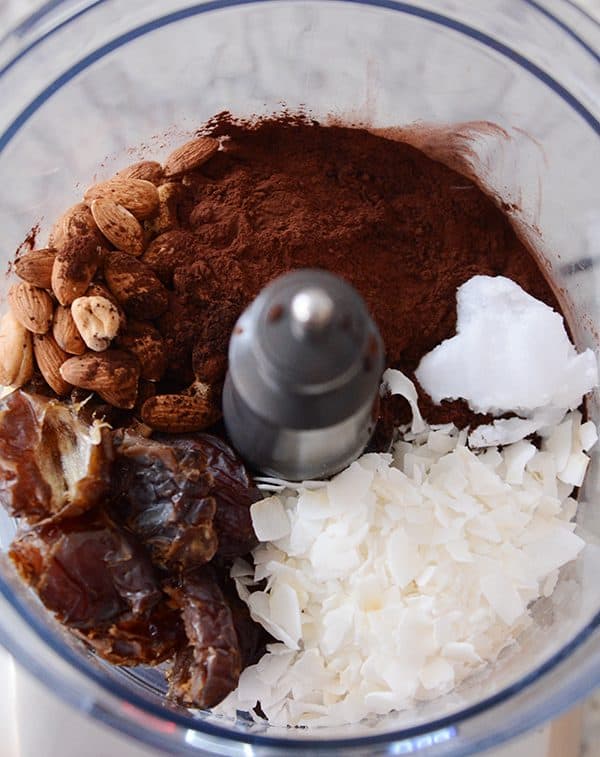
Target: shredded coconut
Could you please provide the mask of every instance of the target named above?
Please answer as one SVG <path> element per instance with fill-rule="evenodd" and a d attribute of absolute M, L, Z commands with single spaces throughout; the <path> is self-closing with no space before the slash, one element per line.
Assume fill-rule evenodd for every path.
<path fill-rule="evenodd" d="M 585 545 L 569 521 L 574 511 L 573 488 L 581 483 L 588 460 L 586 453 L 597 439 L 595 428 L 575 410 L 543 437 L 540 449 L 522 439 L 499 450 L 472 451 L 467 445 L 467 434 L 450 425 L 405 432 L 390 454 L 367 454 L 329 482 L 294 484 L 278 480 L 271 483 L 281 491 L 252 506 L 252 519 L 259 535 L 271 539 L 255 548 L 253 566 L 239 559 L 231 571 L 241 597 L 257 620 L 277 639 L 258 663 L 243 671 L 239 687 L 217 709 L 232 716 L 237 709 L 251 712 L 258 702 L 272 724 L 314 726 L 343 724 L 413 706 L 416 701 L 446 693 L 478 669 L 491 662 L 531 623 L 530 604 L 553 591 L 560 567 L 577 557 Z"/>

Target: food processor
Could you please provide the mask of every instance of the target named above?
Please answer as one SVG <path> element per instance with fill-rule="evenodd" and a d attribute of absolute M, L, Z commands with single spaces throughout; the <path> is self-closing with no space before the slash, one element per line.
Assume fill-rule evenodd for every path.
<path fill-rule="evenodd" d="M 301 111 L 325 123 L 354 123 L 403 138 L 434 157 L 474 177 L 503 207 L 533 249 L 562 303 L 577 349 L 598 348 L 600 321 L 598 176 L 600 172 L 600 26 L 569 0 L 413 0 L 208 0 L 53 0 L 0 40 L 0 213 L 4 269 L 37 219 L 42 241 L 59 211 L 78 200 L 91 178 L 104 179 L 139 156 L 163 156 L 213 115 L 227 109 L 240 116 Z M 144 743 L 170 754 L 268 755 L 302 753 L 465 755 L 491 747 L 558 714 L 600 683 L 600 452 L 595 448 L 585 485 L 580 491 L 576 530 L 588 543 L 581 557 L 562 574 L 554 595 L 535 604 L 533 626 L 491 666 L 442 698 L 421 702 L 417 708 L 347 726 L 310 730 L 273 727 L 240 714 L 235 721 L 206 712 L 190 712 L 167 701 L 161 669 L 117 669 L 98 659 L 58 625 L 16 575 L 5 553 L 16 527 L 8 515 L 0 514 L 0 640 L 19 662 L 65 701 Z M 590 418 L 600 421 L 597 395 L 586 405 Z"/>

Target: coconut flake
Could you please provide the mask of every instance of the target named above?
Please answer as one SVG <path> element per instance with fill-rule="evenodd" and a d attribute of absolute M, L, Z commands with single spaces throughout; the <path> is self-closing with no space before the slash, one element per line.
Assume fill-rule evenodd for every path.
<path fill-rule="evenodd" d="M 491 663 L 532 623 L 529 604 L 553 591 L 561 567 L 578 556 L 585 544 L 569 522 L 577 505 L 570 496 L 574 481 L 580 482 L 588 459 L 583 446 L 594 444 L 594 434 L 576 412 L 568 414 L 560 428 L 546 430 L 540 449 L 525 441 L 481 452 L 468 449 L 466 435 L 451 426 L 405 432 L 390 455 L 366 455 L 320 488 L 294 483 L 251 513 L 261 534 L 277 534 L 276 542 L 262 542 L 253 552 L 254 566 L 237 559 L 231 571 L 241 598 L 248 604 L 252 617 L 281 642 L 270 645 L 258 664 L 245 672 L 239 687 L 218 709 L 234 717 L 237 709 L 251 709 L 258 701 L 271 724 L 317 727 L 357 722 L 370 715 L 400 710 L 447 691 L 487 663 Z"/>
<path fill-rule="evenodd" d="M 511 580 L 501 573 L 497 573 L 484 576 L 480 579 L 480 583 L 482 592 L 492 608 L 506 625 L 510 627 L 523 613 L 525 608 L 522 601 Z"/>
<path fill-rule="evenodd" d="M 438 657 L 425 664 L 419 674 L 419 679 L 424 688 L 429 690 L 436 689 L 446 689 L 454 680 L 454 667 L 442 657 Z"/>
<path fill-rule="evenodd" d="M 393 395 L 399 395 L 405 398 L 409 402 L 412 412 L 412 418 L 411 429 L 413 433 L 419 433 L 425 430 L 426 426 L 419 409 L 418 404 L 418 394 L 414 383 L 400 371 L 395 369 L 387 369 L 384 373 L 382 378 L 383 388 Z"/>
<path fill-rule="evenodd" d="M 279 498 L 272 496 L 254 503 L 250 509 L 250 513 L 253 527 L 259 541 L 275 541 L 287 535 L 290 530 L 290 523 L 285 509 Z"/>
<path fill-rule="evenodd" d="M 573 419 L 568 417 L 565 421 L 556 427 L 548 438 L 544 440 L 543 448 L 553 454 L 556 462 L 556 469 L 559 474 L 566 468 L 571 454 L 573 441 Z"/>
<path fill-rule="evenodd" d="M 566 413 L 566 409 L 562 408 L 549 407 L 536 410 L 530 419 L 524 419 L 516 417 L 496 420 L 490 424 L 482 425 L 469 434 L 469 443 L 471 447 L 478 448 L 511 444 L 530 436 L 535 433 L 542 432 L 560 422 Z"/>
<path fill-rule="evenodd" d="M 598 435 L 596 427 L 592 421 L 588 421 L 580 426 L 578 433 L 579 435 L 577 440 L 584 452 L 588 452 L 595 445 L 598 440 Z"/>
<path fill-rule="evenodd" d="M 522 484 L 526 466 L 532 459 L 535 455 L 537 451 L 535 446 L 529 442 L 522 440 L 506 447 L 503 452 L 505 467 L 505 480 L 510 484 Z"/>
<path fill-rule="evenodd" d="M 582 485 L 589 462 L 589 458 L 585 453 L 580 451 L 569 455 L 566 464 L 559 474 L 559 479 L 565 483 L 577 487 Z"/>
<path fill-rule="evenodd" d="M 346 469 L 332 479 L 327 486 L 328 499 L 331 510 L 340 516 L 347 512 L 352 512 L 356 505 L 362 501 L 369 491 L 373 480 L 373 471 L 369 470 L 367 466 L 362 466 L 359 461 L 353 463 Z"/>

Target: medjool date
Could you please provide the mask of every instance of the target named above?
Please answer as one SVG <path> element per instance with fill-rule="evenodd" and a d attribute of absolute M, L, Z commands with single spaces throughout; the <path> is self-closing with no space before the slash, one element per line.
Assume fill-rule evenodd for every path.
<path fill-rule="evenodd" d="M 247 605 L 240 599 L 234 582 L 229 575 L 229 570 L 218 569 L 211 565 L 215 572 L 218 584 L 230 609 L 239 644 L 242 663 L 242 669 L 257 663 L 266 651 L 266 645 L 276 641 L 264 628 L 252 619 Z"/>
<path fill-rule="evenodd" d="M 31 524 L 52 516 L 56 519 L 79 514 L 95 506 L 109 489 L 112 450 L 109 433 L 105 427 L 84 422 L 78 415 L 78 406 L 66 404 L 37 395 L 30 395 L 19 390 L 13 392 L 0 402 L 0 502 L 11 515 L 26 518 Z"/>
<path fill-rule="evenodd" d="M 261 492 L 254 484 L 242 463 L 230 447 L 217 437 L 205 434 L 200 434 L 195 437 L 198 444 L 202 445 L 206 469 L 211 477 L 213 488 L 211 492 L 217 502 L 214 523 L 219 542 L 218 553 L 220 557 L 231 559 L 245 555 L 253 549 L 258 543 L 252 524 L 250 514 L 250 506 L 262 498 Z"/>
<path fill-rule="evenodd" d="M 120 621 L 146 616 L 160 602 L 162 595 L 152 565 L 142 549 L 102 513 L 93 513 L 58 523 L 42 523 L 19 536 L 11 546 L 9 554 L 21 575 L 35 590 L 46 607 L 53 612 L 60 621 L 72 628 L 83 630 L 107 628 Z"/>
<path fill-rule="evenodd" d="M 160 567 L 190 569 L 210 561 L 216 553 L 223 557 L 230 558 L 248 553 L 257 543 L 250 517 L 249 506 L 261 497 L 260 491 L 254 486 L 241 462 L 224 442 L 209 435 L 182 437 L 165 436 L 148 439 L 119 431 L 114 437 L 116 457 L 113 485 L 116 516 L 142 540 L 151 552 L 152 558 Z"/>
<path fill-rule="evenodd" d="M 168 607 L 164 601 L 150 611 L 149 617 L 139 617 L 122 620 L 106 629 L 92 629 L 79 634 L 101 657 L 116 665 L 134 666 L 142 664 L 155 665 L 172 657 L 187 642 L 179 612 Z"/>
<path fill-rule="evenodd" d="M 212 569 L 207 567 L 185 574 L 177 584 L 165 588 L 176 606 L 180 606 L 188 643 L 176 656 L 173 667 L 167 675 L 169 683 L 169 696 L 186 706 L 205 708 L 215 706 L 236 688 L 241 670 L 241 657 L 237 635 L 231 611 L 218 585 Z"/>
<path fill-rule="evenodd" d="M 116 462 L 112 489 L 116 495 L 115 511 L 127 527 L 137 535 L 149 549 L 154 562 L 162 567 L 194 567 L 210 561 L 217 550 L 217 535 L 213 526 L 216 505 L 211 493 L 211 480 L 204 469 L 203 460 L 193 442 L 158 441 L 126 433 L 115 434 Z"/>

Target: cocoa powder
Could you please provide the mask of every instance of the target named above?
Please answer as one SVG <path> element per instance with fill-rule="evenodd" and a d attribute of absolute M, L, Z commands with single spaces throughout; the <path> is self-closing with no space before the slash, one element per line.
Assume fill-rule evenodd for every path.
<path fill-rule="evenodd" d="M 212 123 L 212 135 L 223 137 L 223 149 L 201 168 L 182 177 L 184 188 L 176 207 L 181 231 L 169 232 L 177 250 L 162 265 L 160 277 L 174 287 L 169 308 L 158 325 L 169 346 L 169 380 L 182 386 L 193 379 L 192 354 L 196 364 L 226 353 L 230 332 L 239 314 L 271 279 L 295 268 L 316 267 L 336 272 L 353 284 L 364 297 L 383 335 L 389 365 L 411 374 L 424 354 L 455 332 L 455 289 L 475 274 L 506 275 L 520 284 L 528 293 L 558 308 L 554 295 L 530 253 L 519 240 L 506 217 L 473 182 L 404 143 L 392 141 L 360 129 L 327 127 L 293 118 L 266 119 L 252 125 L 236 122 L 225 114 Z M 422 395 L 423 412 L 431 422 L 455 421 L 459 426 L 480 421 L 460 401 L 436 407 Z M 405 409 L 405 403 L 397 403 L 396 421 Z"/>

